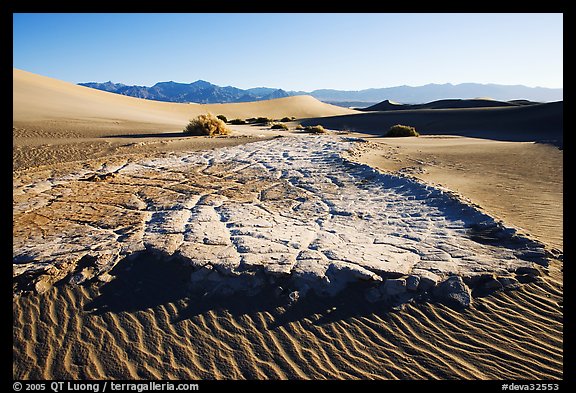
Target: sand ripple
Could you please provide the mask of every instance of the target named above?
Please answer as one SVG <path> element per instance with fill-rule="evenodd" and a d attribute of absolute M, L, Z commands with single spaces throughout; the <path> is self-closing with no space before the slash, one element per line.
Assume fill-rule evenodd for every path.
<path fill-rule="evenodd" d="M 499 293 L 476 301 L 474 307 L 463 313 L 435 304 L 410 304 L 398 313 L 364 303 L 359 293 L 343 297 L 316 299 L 291 318 L 282 318 L 289 310 L 260 301 L 258 311 L 246 304 L 214 308 L 196 314 L 190 310 L 199 299 L 181 299 L 148 308 L 101 313 L 90 311 L 90 303 L 101 295 L 96 287 L 57 287 L 40 296 L 26 296 L 15 299 L 14 315 L 13 377 L 27 379 L 150 378 L 213 379 L 274 379 L 293 378 L 316 379 L 551 379 L 562 378 L 562 311 L 557 304 L 562 298 L 549 293 L 538 284 L 528 284 L 516 291 Z M 160 291 L 164 288 L 151 286 L 145 289 Z"/>

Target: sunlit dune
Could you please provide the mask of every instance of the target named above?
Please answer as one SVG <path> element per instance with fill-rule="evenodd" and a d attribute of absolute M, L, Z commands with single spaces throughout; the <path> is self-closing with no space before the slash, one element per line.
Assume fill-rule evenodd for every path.
<path fill-rule="evenodd" d="M 211 112 L 224 115 L 230 118 L 267 117 L 271 118 L 294 117 L 298 118 L 330 116 L 355 113 L 353 110 L 323 103 L 310 96 L 296 96 L 264 101 L 228 104 L 198 104 L 170 103 L 140 99 L 102 91 L 72 84 L 20 70 L 13 69 L 13 122 L 15 127 L 29 128 L 33 126 L 44 128 L 83 131 L 85 136 L 114 134 L 119 132 L 134 133 L 149 129 L 170 131 L 181 130 L 189 119 L 202 113 Z"/>

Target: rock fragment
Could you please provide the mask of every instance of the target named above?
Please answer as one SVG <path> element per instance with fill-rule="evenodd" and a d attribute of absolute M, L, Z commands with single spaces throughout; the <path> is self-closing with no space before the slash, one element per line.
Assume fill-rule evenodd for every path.
<path fill-rule="evenodd" d="M 459 309 L 466 308 L 469 306 L 472 300 L 470 290 L 466 285 L 460 276 L 451 276 L 436 287 L 433 291 L 434 297 L 439 301 L 445 304 Z"/>

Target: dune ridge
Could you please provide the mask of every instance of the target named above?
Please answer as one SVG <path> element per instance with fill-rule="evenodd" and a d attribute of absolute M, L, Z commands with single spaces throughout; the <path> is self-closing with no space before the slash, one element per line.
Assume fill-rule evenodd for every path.
<path fill-rule="evenodd" d="M 507 107 L 525 105 L 533 105 L 538 103 L 524 100 L 508 101 L 499 101 L 486 98 L 477 98 L 473 99 L 447 99 L 434 101 L 422 104 L 402 104 L 387 100 L 368 107 L 359 109 L 366 112 L 371 111 L 381 111 L 427 109 L 442 109 L 496 107 Z"/>
<path fill-rule="evenodd" d="M 485 107 L 439 109 L 413 109 L 365 112 L 357 114 L 350 114 L 307 119 L 301 123 L 305 125 L 320 124 L 328 128 L 353 131 L 377 135 L 381 135 L 393 125 L 402 124 L 415 127 L 419 133 L 426 135 L 455 135 L 513 141 L 547 141 L 562 146 L 563 142 L 563 101 L 543 104 Z"/>
<path fill-rule="evenodd" d="M 189 119 L 202 113 L 211 112 L 233 118 L 261 117 L 279 118 L 287 116 L 299 118 L 337 115 L 355 113 L 356 111 L 323 103 L 310 96 L 296 96 L 264 101 L 228 104 L 184 104 L 145 100 L 116 94 L 80 86 L 20 70 L 13 68 L 13 123 L 15 128 L 25 128 L 38 127 L 44 129 L 59 129 L 77 132 L 81 131 L 83 136 L 88 136 L 90 132 L 97 136 L 116 134 L 120 131 L 131 132 L 146 130 L 169 131 L 181 130 Z"/>
<path fill-rule="evenodd" d="M 106 92 L 76 85 L 13 68 L 13 161 L 15 169 L 21 169 L 98 157 L 138 153 L 150 151 L 198 150 L 215 147 L 230 146 L 280 135 L 282 132 L 263 127 L 229 125 L 233 131 L 231 138 L 217 138 L 210 140 L 186 137 L 181 132 L 190 119 L 202 113 L 224 114 L 228 119 L 258 117 L 278 119 L 285 117 L 301 118 L 356 113 L 352 110 L 323 103 L 310 96 L 296 96 L 264 101 L 230 104 L 183 104 L 146 100 Z"/>

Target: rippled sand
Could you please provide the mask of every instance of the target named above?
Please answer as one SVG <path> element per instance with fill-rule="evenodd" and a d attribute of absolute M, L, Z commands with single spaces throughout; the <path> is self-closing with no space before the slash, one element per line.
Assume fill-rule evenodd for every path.
<path fill-rule="evenodd" d="M 26 379 L 47 378 L 94 379 L 98 378 L 265 379 L 292 378 L 315 379 L 551 379 L 562 378 L 562 294 L 560 285 L 547 277 L 543 283 L 524 285 L 520 290 L 499 293 L 476 301 L 472 308 L 462 313 L 440 305 L 423 304 L 409 305 L 401 312 L 389 312 L 369 306 L 358 296 L 339 298 L 333 301 L 319 300 L 309 310 L 282 318 L 284 308 L 249 302 L 239 302 L 211 308 L 200 299 L 182 300 L 159 280 L 157 271 L 140 276 L 142 283 L 130 287 L 144 298 L 131 292 L 128 303 L 111 311 L 100 314 L 88 311 L 90 303 L 101 296 L 95 287 L 56 288 L 43 295 L 17 298 L 14 305 L 13 377 Z M 169 267 L 155 265 L 147 268 L 166 268 L 165 275 L 174 279 L 179 275 Z M 161 304 L 156 303 L 155 296 L 160 296 Z"/>
<path fill-rule="evenodd" d="M 219 378 L 223 379 L 300 378 L 308 379 L 341 378 L 425 379 L 468 378 L 493 379 L 562 378 L 562 284 L 561 261 L 552 260 L 547 273 L 536 282 L 524 284 L 518 289 L 475 298 L 470 308 L 460 312 L 436 303 L 408 303 L 401 310 L 366 302 L 363 291 L 352 286 L 343 294 L 334 298 L 322 298 L 312 295 L 295 306 L 288 305 L 270 293 L 257 297 L 207 298 L 187 292 L 189 272 L 177 262 L 147 257 L 124 261 L 115 273 L 116 279 L 105 285 L 57 286 L 43 294 L 15 297 L 14 310 L 13 378 Z M 511 165 L 509 171 L 519 170 Z"/>

